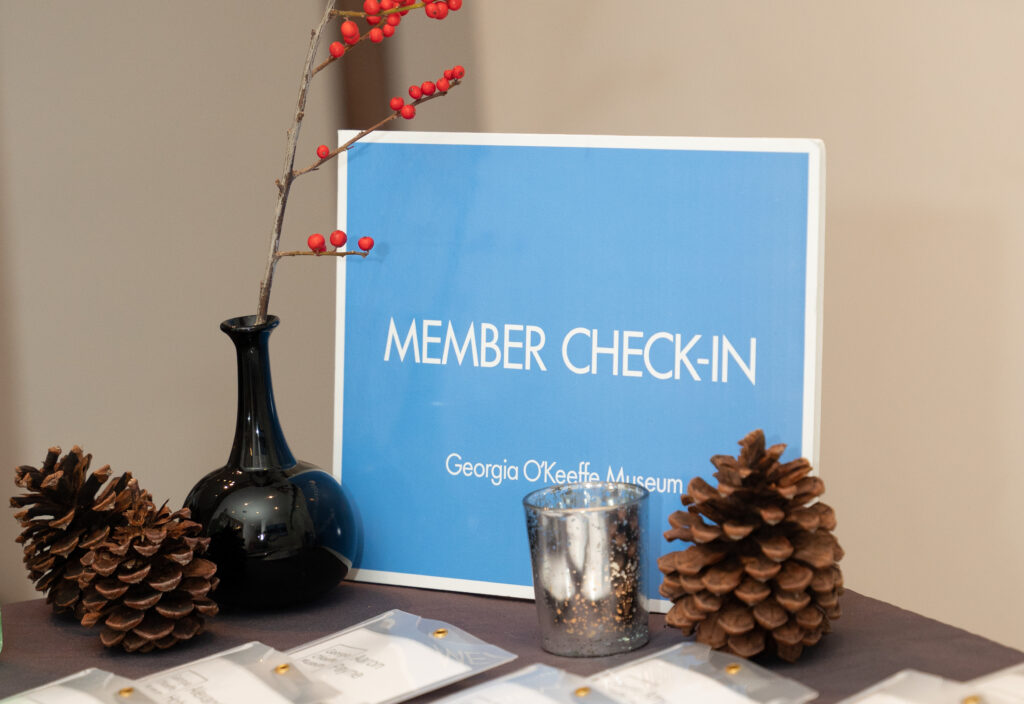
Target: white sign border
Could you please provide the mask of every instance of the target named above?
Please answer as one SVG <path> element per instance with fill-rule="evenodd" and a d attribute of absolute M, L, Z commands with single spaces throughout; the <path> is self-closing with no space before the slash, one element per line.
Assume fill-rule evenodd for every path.
<path fill-rule="evenodd" d="M 794 138 L 718 138 L 511 133 L 408 132 L 376 131 L 360 141 L 371 143 L 428 144 L 443 145 L 599 148 L 792 153 L 808 154 L 808 175 L 804 341 L 804 389 L 801 445 L 817 474 L 819 470 L 823 305 L 825 205 L 825 146 L 821 140 Z M 348 580 L 529 599 L 534 598 L 533 586 L 520 585 L 354 568 L 348 572 Z M 341 483 L 342 474 L 345 338 L 345 298 L 347 257 L 340 257 L 337 264 L 336 299 L 334 425 L 332 469 L 334 477 Z M 347 151 L 338 155 L 337 228 L 347 232 Z M 662 599 L 648 599 L 648 609 L 653 612 L 667 613 L 673 602 Z M 359 133 L 352 130 L 339 130 L 338 146 Z"/>

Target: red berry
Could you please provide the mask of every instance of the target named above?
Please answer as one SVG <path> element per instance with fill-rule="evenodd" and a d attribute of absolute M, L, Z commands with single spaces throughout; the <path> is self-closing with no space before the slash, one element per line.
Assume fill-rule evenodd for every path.
<path fill-rule="evenodd" d="M 336 230 L 331 233 L 330 238 L 330 243 L 335 247 L 340 247 L 344 245 L 347 241 L 347 236 L 345 232 L 341 230 Z"/>
<path fill-rule="evenodd" d="M 392 97 L 389 104 L 391 109 L 394 111 L 399 111 L 405 105 L 404 100 L 400 97 Z"/>
<path fill-rule="evenodd" d="M 448 6 L 451 11 L 457 11 L 461 9 L 462 5 L 462 0 L 448 0 Z"/>
<path fill-rule="evenodd" d="M 336 41 L 331 43 L 329 49 L 331 56 L 335 58 L 339 58 L 343 55 L 345 51 L 345 46 L 340 42 Z"/>
<path fill-rule="evenodd" d="M 361 250 L 369 252 L 373 248 L 374 244 L 374 239 L 368 236 L 364 236 L 358 240 L 358 245 Z"/>
<path fill-rule="evenodd" d="M 409 104 L 403 106 L 400 110 L 401 116 L 406 119 L 413 119 L 416 113 L 416 109 L 414 105 Z"/>
<path fill-rule="evenodd" d="M 365 12 L 369 15 L 376 15 L 380 12 L 382 8 L 382 4 L 376 0 L 364 0 L 363 4 L 363 8 Z"/>
<path fill-rule="evenodd" d="M 446 69 L 443 73 L 444 78 L 450 81 L 454 78 L 454 74 L 452 69 Z"/>
<path fill-rule="evenodd" d="M 357 35 L 350 37 L 343 37 L 343 41 L 347 44 L 351 46 L 357 44 L 360 38 L 359 35 Z"/>
<path fill-rule="evenodd" d="M 462 79 L 465 75 L 466 72 L 464 67 L 460 65 L 456 65 L 452 70 L 454 75 L 456 79 Z"/>
<path fill-rule="evenodd" d="M 319 145 L 316 150 L 316 154 L 321 160 L 327 158 L 330 154 L 330 148 L 326 145 Z"/>
<path fill-rule="evenodd" d="M 381 29 L 382 33 L 384 37 L 390 37 L 394 35 L 395 31 L 395 27 L 390 24 L 385 24 Z"/>
<path fill-rule="evenodd" d="M 397 5 L 394 0 L 381 0 L 380 5 L 380 9 L 383 11 L 394 9 Z"/>
<path fill-rule="evenodd" d="M 371 42 L 375 43 L 379 43 L 383 41 L 384 37 L 382 30 L 377 27 L 375 27 L 369 31 L 369 38 Z"/>
<path fill-rule="evenodd" d="M 449 11 L 449 5 L 445 2 L 436 2 L 435 5 L 437 6 L 436 11 L 436 19 L 442 20 L 448 15 Z"/>
<path fill-rule="evenodd" d="M 426 81 L 420 85 L 423 95 L 429 96 L 435 94 L 436 87 L 434 83 L 430 81 Z"/>
<path fill-rule="evenodd" d="M 371 25 L 378 25 L 381 21 L 381 17 L 378 15 L 371 15 L 366 17 L 367 23 Z"/>
<path fill-rule="evenodd" d="M 316 233 L 309 236 L 307 240 L 307 244 L 310 249 L 315 252 L 322 252 L 326 251 L 325 239 L 322 234 Z"/>
<path fill-rule="evenodd" d="M 360 33 L 357 24 L 350 20 L 346 20 L 341 25 L 340 30 L 343 37 L 347 39 L 354 37 L 358 37 Z"/>
<path fill-rule="evenodd" d="M 432 2 L 424 6 L 424 10 L 426 15 L 431 18 L 436 19 L 438 18 L 437 2 Z"/>
<path fill-rule="evenodd" d="M 417 100 L 422 97 L 423 93 L 420 87 L 421 86 L 411 85 L 408 90 L 409 95 L 415 100 Z"/>
<path fill-rule="evenodd" d="M 401 21 L 401 13 L 395 13 L 387 16 L 387 24 L 395 27 L 399 25 Z"/>
<path fill-rule="evenodd" d="M 450 81 L 446 78 L 441 78 L 437 81 L 436 86 L 440 92 L 445 93 L 450 89 Z"/>

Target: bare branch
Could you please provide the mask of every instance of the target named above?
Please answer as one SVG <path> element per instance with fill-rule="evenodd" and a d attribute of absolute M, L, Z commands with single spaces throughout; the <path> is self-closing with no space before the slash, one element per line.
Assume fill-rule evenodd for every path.
<path fill-rule="evenodd" d="M 432 0 L 420 2 L 405 6 L 400 6 L 386 10 L 381 10 L 377 16 L 385 17 L 396 12 L 407 12 L 411 10 L 423 8 Z M 365 18 L 368 14 L 363 11 L 332 10 L 332 15 L 336 16 L 360 18 Z"/>
<path fill-rule="evenodd" d="M 303 251 L 291 251 L 277 252 L 274 256 L 278 258 L 290 256 L 332 256 L 336 257 L 357 256 L 365 257 L 370 253 L 366 251 L 343 250 L 326 252 L 315 252 L 308 250 Z"/>
<path fill-rule="evenodd" d="M 400 116 L 398 112 L 393 112 L 372 126 L 361 131 L 342 145 L 330 152 L 327 157 L 318 160 L 307 166 L 292 173 L 293 179 L 304 174 L 318 169 L 323 163 L 332 159 L 342 152 L 346 151 L 356 142 Z M 445 96 L 453 88 L 461 84 L 461 79 L 453 79 L 450 83 L 449 91 L 444 92 L 438 91 L 430 96 L 424 96 L 414 101 L 410 105 L 417 106 L 428 101 Z"/>
<path fill-rule="evenodd" d="M 293 179 L 294 163 L 301 123 L 304 116 L 309 84 L 312 77 L 312 66 L 319 40 L 325 27 L 331 19 L 334 8 L 335 0 L 328 0 L 324 13 L 318 25 L 312 32 L 299 90 L 294 121 L 288 132 L 283 173 L 280 183 L 273 227 L 269 239 L 269 250 L 264 274 L 260 287 L 257 314 L 257 324 L 266 320 L 273 277 L 278 259 L 275 255 L 278 251 L 287 201 Z"/>

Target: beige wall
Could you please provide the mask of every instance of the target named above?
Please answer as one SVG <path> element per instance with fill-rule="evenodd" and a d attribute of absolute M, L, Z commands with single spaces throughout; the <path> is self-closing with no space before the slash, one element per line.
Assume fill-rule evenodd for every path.
<path fill-rule="evenodd" d="M 0 467 L 40 462 L 48 446 L 79 444 L 118 471 L 131 470 L 155 496 L 180 504 L 191 484 L 227 459 L 234 427 L 235 379 L 233 347 L 217 326 L 223 319 L 254 312 L 280 169 L 310 27 L 320 18 L 322 0 L 282 3 L 177 1 L 170 3 L 140 3 L 129 0 L 86 3 L 18 1 L 0 3 L 0 338 Z M 333 376 L 333 268 L 328 261 L 290 260 L 280 266 L 271 310 L 284 319 L 272 340 L 279 406 L 289 442 L 305 458 L 330 465 Z M 334 229 L 336 180 L 330 170 L 303 178 L 295 188 L 287 224 L 290 246 L 302 247 L 309 232 Z M 301 164 L 311 161 L 318 142 L 334 143 L 339 119 L 330 75 L 310 100 Z M 0 523 L 0 602 L 35 596 L 17 559 L 16 522 L 8 514 Z M 15 490 L 8 473 L 2 495 Z"/>
<path fill-rule="evenodd" d="M 1024 256 L 1024 139 L 1024 100 L 1018 91 L 1024 5 L 1014 2 L 780 0 L 657 3 L 651 16 L 624 12 L 621 2 L 472 1 L 452 22 L 408 24 L 392 58 L 398 86 L 423 80 L 422 69 L 465 62 L 472 80 L 441 109 L 423 112 L 414 126 L 428 129 L 823 138 L 828 148 L 825 347 L 821 471 L 839 518 L 848 585 L 861 591 L 1024 649 L 1024 608 L 1016 598 L 1024 579 L 1024 539 L 1016 515 L 1024 474 L 1017 466 L 1016 432 L 1024 415 L 1024 380 L 1019 369 L 1024 311 L 1016 263 Z M 132 469 L 155 495 L 179 502 L 197 477 L 222 462 L 228 452 L 234 412 L 233 358 L 218 321 L 252 310 L 304 37 L 320 2 L 284 3 L 62 3 L 21 0 L 0 7 L 0 466 L 39 461 L 48 445 L 80 443 L 117 470 Z M 285 320 L 274 336 L 274 371 L 285 431 L 299 455 L 327 464 L 330 457 L 333 274 L 308 261 L 283 263 L 273 307 Z M 325 173 L 301 182 L 288 221 L 293 244 L 333 222 L 333 178 Z M 32 597 L 18 562 L 14 520 L 0 521 L 0 602 Z M 305 128 L 307 150 L 328 137 L 341 120 L 322 87 Z"/>

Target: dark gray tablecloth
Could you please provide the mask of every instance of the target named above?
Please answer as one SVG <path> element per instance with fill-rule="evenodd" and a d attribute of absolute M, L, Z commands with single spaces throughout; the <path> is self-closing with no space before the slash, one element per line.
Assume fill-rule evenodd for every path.
<path fill-rule="evenodd" d="M 584 676 L 680 642 L 680 632 L 665 627 L 662 615 L 651 616 L 651 643 L 632 653 L 604 658 L 582 659 L 552 656 L 541 650 L 533 602 L 528 601 L 346 582 L 316 604 L 284 611 L 257 613 L 223 613 L 210 622 L 208 631 L 191 643 L 166 651 L 141 655 L 103 649 L 95 632 L 52 614 L 41 599 L 2 606 L 4 647 L 0 655 L 0 697 L 20 692 L 88 667 L 95 667 L 133 678 L 184 663 L 254 639 L 283 651 L 395 608 L 429 618 L 447 621 L 519 655 L 514 662 L 416 700 L 417 704 L 540 661 Z M 1024 653 L 849 590 L 842 598 L 843 615 L 833 631 L 792 666 L 770 658 L 759 661 L 773 670 L 819 690 L 821 703 L 834 702 L 903 668 L 913 668 L 957 679 L 968 679 L 1024 661 Z"/>

